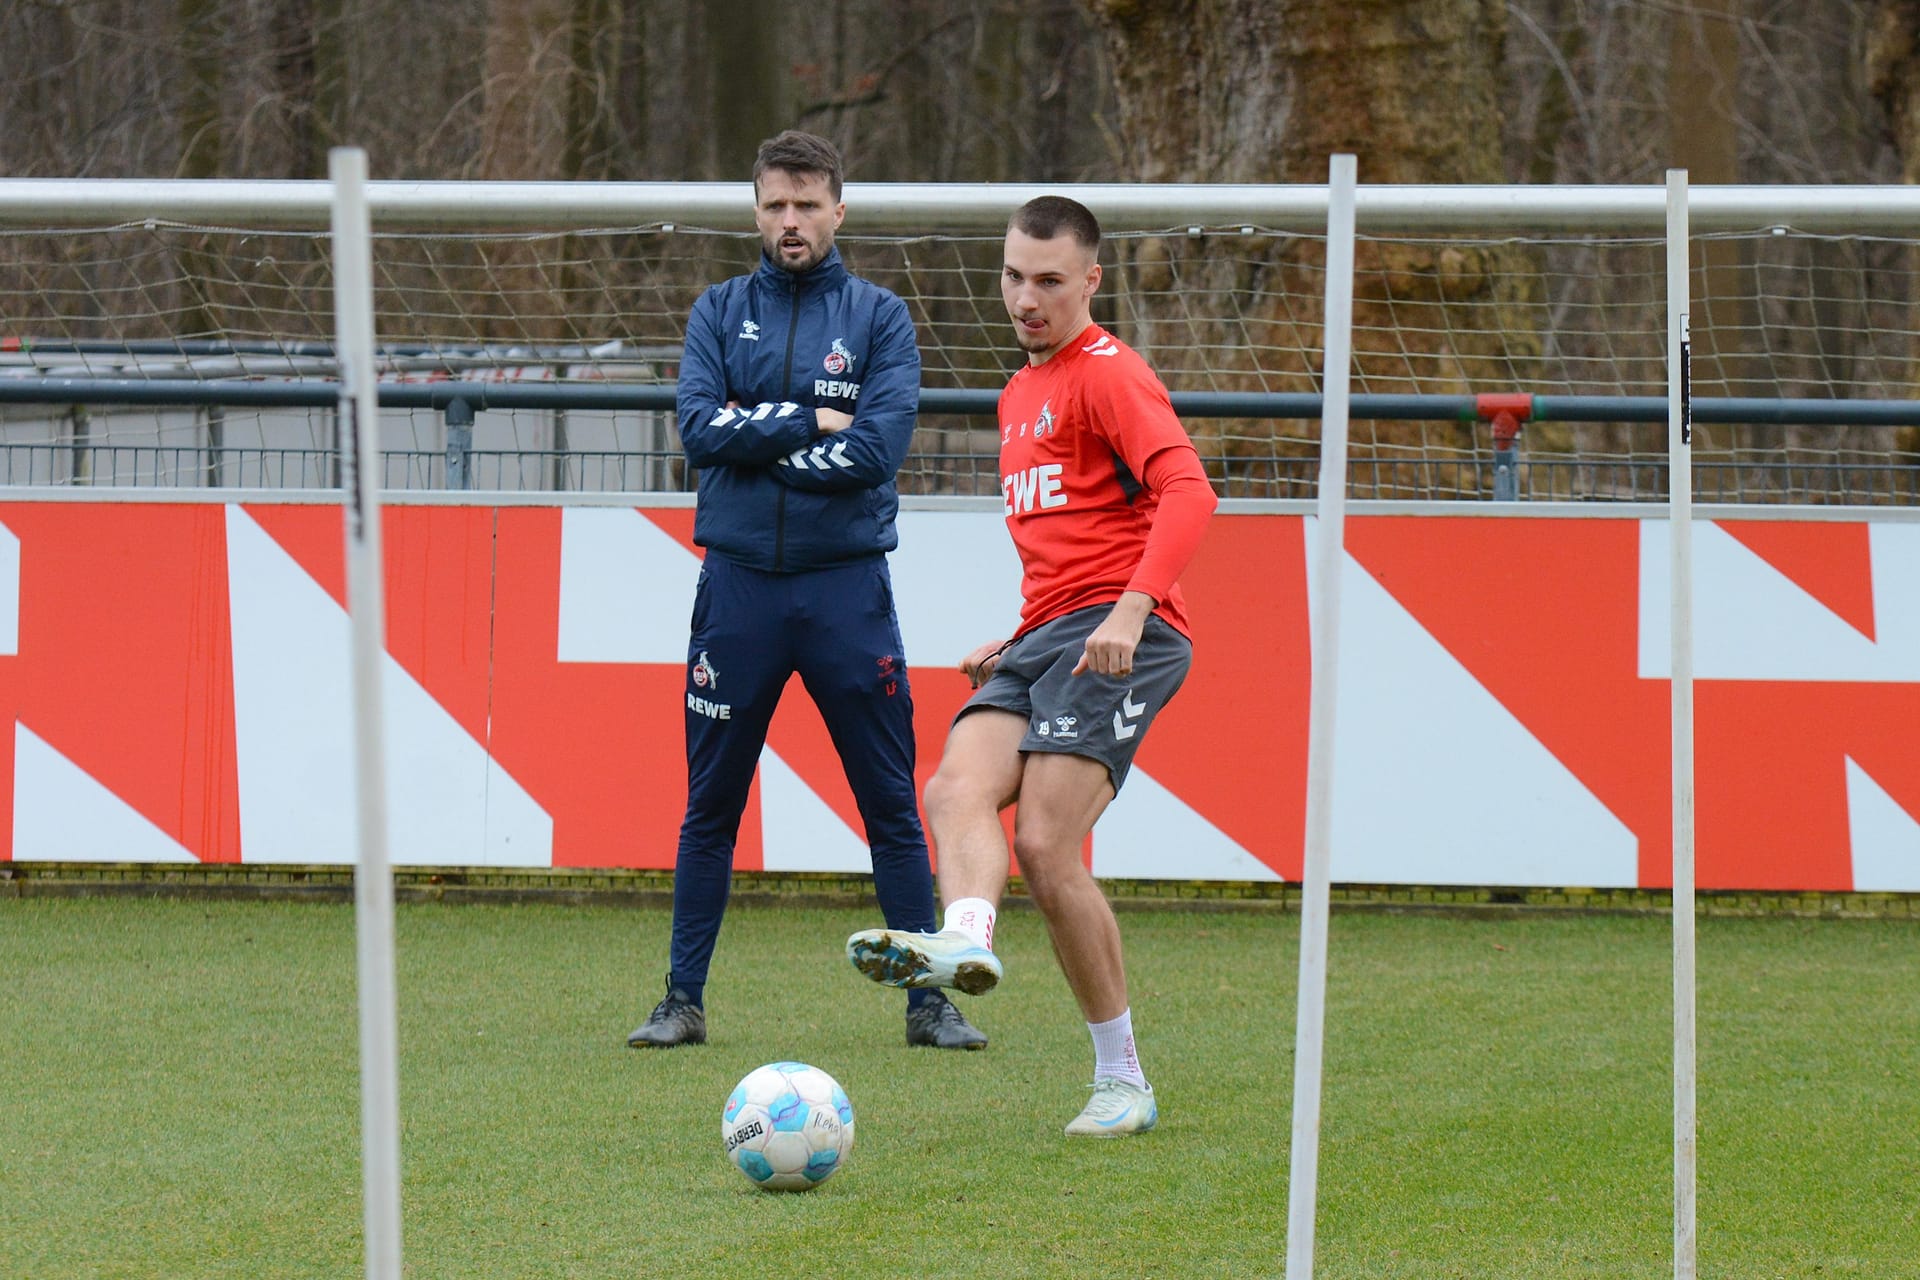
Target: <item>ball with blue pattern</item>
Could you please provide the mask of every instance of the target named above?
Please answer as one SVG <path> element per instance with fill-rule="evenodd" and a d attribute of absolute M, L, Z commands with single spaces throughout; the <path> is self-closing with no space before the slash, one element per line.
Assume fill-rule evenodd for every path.
<path fill-rule="evenodd" d="M 844 1164 L 854 1142 L 854 1113 L 849 1097 L 835 1079 L 823 1070 L 800 1062 L 782 1061 L 755 1068 L 734 1087 L 722 1111 L 722 1142 L 729 1159 L 753 1184 L 766 1190 L 789 1191 L 808 1190 L 821 1184 Z"/>

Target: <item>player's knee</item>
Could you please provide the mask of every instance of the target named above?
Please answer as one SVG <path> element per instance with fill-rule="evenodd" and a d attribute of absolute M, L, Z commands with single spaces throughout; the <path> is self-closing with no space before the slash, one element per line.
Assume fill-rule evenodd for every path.
<path fill-rule="evenodd" d="M 984 792 L 977 782 L 968 778 L 965 773 L 943 764 L 928 781 L 923 791 L 923 801 L 929 821 L 938 826 L 945 820 L 974 809 L 984 802 Z"/>
<path fill-rule="evenodd" d="M 1079 855 L 1080 841 L 1067 833 L 1029 827 L 1016 831 L 1013 848 L 1028 894 L 1044 913 L 1072 884 L 1088 875 Z"/>

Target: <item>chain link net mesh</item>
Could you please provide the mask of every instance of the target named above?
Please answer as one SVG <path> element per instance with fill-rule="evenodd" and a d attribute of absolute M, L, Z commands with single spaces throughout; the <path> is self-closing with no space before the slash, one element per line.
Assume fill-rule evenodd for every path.
<path fill-rule="evenodd" d="M 325 234 L 146 223 L 97 229 L 0 233 L 0 483 L 281 486 L 334 484 L 330 406 L 127 406 L 106 398 L 32 400 L 33 390 L 68 379 L 141 381 L 151 400 L 171 384 L 216 381 L 313 388 L 333 377 L 331 283 Z M 687 309 L 705 285 L 753 266 L 754 234 L 661 225 L 563 234 L 376 234 L 376 319 L 383 381 L 661 388 L 673 382 Z M 1356 250 L 1353 393 L 1433 397 L 1520 392 L 1546 397 L 1665 397 L 1664 243 L 1659 239 L 1565 235 L 1501 238 L 1363 236 Z M 1914 241 L 1777 231 L 1700 237 L 1693 244 L 1694 395 L 1788 401 L 1907 400 L 1919 380 Z M 1318 392 L 1325 246 L 1319 237 L 1251 228 L 1110 235 L 1094 317 L 1141 351 L 1174 392 Z M 471 457 L 441 411 L 384 413 L 390 486 L 643 491 L 686 488 L 670 410 L 482 407 L 472 425 Z M 926 387 L 998 390 L 1018 359 L 998 292 L 999 236 L 842 236 L 848 265 L 905 298 L 920 334 Z M 1852 502 L 1912 501 L 1919 444 L 1914 427 L 1789 425 L 1703 424 L 1696 435 L 1695 474 L 1705 500 Z M 1396 420 L 1354 416 L 1349 491 L 1359 498 L 1478 499 L 1491 496 L 1495 444 L 1486 422 L 1442 410 Z M 1522 432 L 1520 498 L 1663 498 L 1665 414 L 1659 420 L 1532 421 Z M 1255 416 L 1186 418 L 1224 496 L 1312 496 L 1320 424 L 1275 410 Z M 988 416 L 927 413 L 900 481 L 903 493 L 997 493 L 995 430 Z"/>

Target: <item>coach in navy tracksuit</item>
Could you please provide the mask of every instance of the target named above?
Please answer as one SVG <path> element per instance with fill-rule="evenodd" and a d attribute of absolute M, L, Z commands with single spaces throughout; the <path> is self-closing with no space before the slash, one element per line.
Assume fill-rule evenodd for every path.
<path fill-rule="evenodd" d="M 762 144 L 755 166 L 756 221 L 764 244 L 759 269 L 708 288 L 690 312 L 678 386 L 678 421 L 687 460 L 699 473 L 694 541 L 707 549 L 693 612 L 685 699 L 689 798 L 677 852 L 668 992 L 628 1044 L 646 1048 L 705 1042 L 704 985 L 729 891 L 736 835 L 771 716 L 788 677 L 798 671 L 830 731 L 865 824 L 878 900 L 888 926 L 916 930 L 935 928 L 933 880 L 916 804 L 911 694 L 885 554 L 897 546 L 895 476 L 907 452 L 917 411 L 920 367 L 916 336 L 904 303 L 890 291 L 850 275 L 832 241 L 843 214 L 840 156 L 827 140 L 790 130 Z M 982 1048 L 986 1041 L 939 992 L 909 992 L 907 1042 L 950 1048 Z"/>

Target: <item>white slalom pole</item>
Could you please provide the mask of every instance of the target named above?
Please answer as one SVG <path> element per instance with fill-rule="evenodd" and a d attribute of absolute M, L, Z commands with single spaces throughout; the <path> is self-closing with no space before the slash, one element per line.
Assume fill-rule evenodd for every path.
<path fill-rule="evenodd" d="M 1349 418 L 1355 219 L 1356 158 L 1337 154 L 1330 161 L 1325 296 L 1322 437 L 1317 499 L 1316 610 L 1313 617 L 1306 817 L 1301 924 L 1286 1273 L 1287 1280 L 1308 1280 L 1312 1277 L 1317 1188 L 1329 920 L 1333 755 Z"/>
<path fill-rule="evenodd" d="M 1674 1037 L 1674 1274 L 1677 1280 L 1693 1280 L 1696 1274 L 1696 1105 L 1694 755 L 1691 418 L 1688 178 L 1685 170 L 1667 171 L 1667 282 L 1668 304 L 1670 605 L 1673 827 L 1672 900 Z"/>
<path fill-rule="evenodd" d="M 329 153 L 329 172 L 334 191 L 332 219 L 337 354 L 341 372 L 338 430 L 345 512 L 347 594 L 350 619 L 351 691 L 357 831 L 356 908 L 360 1028 L 365 1259 L 368 1280 L 401 1280 L 400 1178 L 393 878 L 388 854 L 381 682 L 385 651 L 380 521 L 377 371 L 374 364 L 371 234 L 366 194 L 366 155 L 360 148 L 336 148 Z"/>

